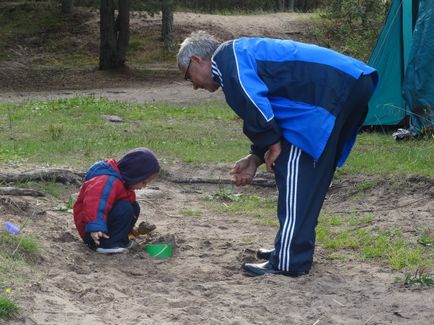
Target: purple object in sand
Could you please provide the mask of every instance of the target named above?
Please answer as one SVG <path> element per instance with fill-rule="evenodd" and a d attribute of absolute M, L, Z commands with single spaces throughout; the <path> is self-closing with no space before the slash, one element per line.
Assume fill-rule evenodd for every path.
<path fill-rule="evenodd" d="M 20 233 L 20 227 L 10 222 L 5 222 L 4 225 L 5 230 L 9 233 L 12 234 L 16 235 Z"/>

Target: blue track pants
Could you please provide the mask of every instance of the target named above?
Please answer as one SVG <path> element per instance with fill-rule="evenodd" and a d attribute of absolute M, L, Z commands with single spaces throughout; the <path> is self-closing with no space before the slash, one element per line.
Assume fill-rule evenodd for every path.
<path fill-rule="evenodd" d="M 342 151 L 346 142 L 353 135 L 354 129 L 361 126 L 367 114 L 367 104 L 373 90 L 373 84 L 370 77 L 361 77 L 356 85 L 352 97 L 344 104 L 341 114 L 336 118 L 335 126 L 324 151 L 318 162 L 293 145 L 285 141 L 282 142 L 282 151 L 275 163 L 275 177 L 278 190 L 278 206 L 277 213 L 280 225 L 275 240 L 275 250 L 269 262 L 277 269 L 295 274 L 304 274 L 309 272 L 312 265 L 315 241 L 315 229 L 322 206 Z"/>

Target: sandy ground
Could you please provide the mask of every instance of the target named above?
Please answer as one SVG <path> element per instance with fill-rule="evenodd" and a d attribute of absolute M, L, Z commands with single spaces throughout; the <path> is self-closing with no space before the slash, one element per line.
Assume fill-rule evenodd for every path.
<path fill-rule="evenodd" d="M 26 217 L 32 220 L 25 232 L 41 241 L 43 249 L 42 260 L 31 268 L 26 269 L 26 282 L 13 286 L 17 301 L 22 307 L 22 315 L 8 324 L 416 324 L 432 324 L 434 297 L 434 289 L 407 288 L 395 280 L 403 274 L 377 263 L 362 262 L 357 258 L 344 261 L 327 259 L 325 250 L 317 249 L 313 270 L 309 275 L 298 278 L 275 276 L 252 278 L 244 276 L 240 270 L 241 262 L 254 260 L 254 250 L 272 244 L 276 229 L 271 226 L 258 225 L 255 218 L 227 216 L 208 209 L 204 200 L 208 195 L 219 191 L 218 185 L 196 184 L 177 184 L 161 178 L 138 194 L 143 213 L 139 220 L 145 220 L 158 226 L 154 234 L 140 239 L 143 243 L 124 255 L 103 256 L 90 251 L 79 241 L 70 212 L 55 210 L 62 204 L 51 197 L 36 199 L 28 197 L 15 197 L 7 204 L 3 203 L 0 221 L 11 220 L 21 224 Z M 327 211 L 366 211 L 375 216 L 375 227 L 399 227 L 408 237 L 414 237 L 416 229 L 422 226 L 432 228 L 434 181 L 429 179 L 410 177 L 402 181 L 411 191 L 396 189 L 396 181 L 384 179 L 373 189 L 361 196 L 354 190 L 356 184 L 367 177 L 348 179 L 342 176 L 335 181 L 324 206 Z M 144 243 L 160 237 L 176 238 L 176 250 L 172 259 L 158 260 L 149 257 L 143 250 Z M 171 167 L 175 175 L 182 173 L 186 177 L 210 175 L 207 168 L 192 170 Z M 224 179 L 229 166 L 222 165 L 214 167 L 213 178 Z M 274 188 L 256 187 L 253 191 L 265 196 L 276 195 Z M 200 216 L 184 216 L 181 209 L 201 210 Z"/>
<path fill-rule="evenodd" d="M 22 308 L 20 315 L 7 324 L 242 324 L 431 324 L 434 316 L 434 288 L 407 288 L 395 279 L 404 275 L 378 262 L 362 262 L 357 258 L 342 261 L 329 259 L 326 251 L 317 248 L 314 266 L 310 275 L 294 279 L 282 276 L 271 276 L 252 278 L 244 276 L 240 270 L 241 262 L 255 260 L 254 253 L 257 248 L 271 246 L 277 228 L 258 224 L 255 218 L 230 216 L 215 212 L 203 202 L 208 195 L 219 191 L 219 185 L 203 184 L 180 184 L 161 178 L 145 190 L 139 191 L 138 195 L 142 210 L 141 218 L 158 226 L 153 236 L 140 239 L 145 242 L 163 236 L 176 238 L 176 250 L 172 259 L 154 260 L 143 251 L 143 243 L 125 255 L 101 256 L 85 248 L 78 238 L 70 212 L 57 209 L 63 203 L 49 196 L 37 199 L 30 197 L 0 197 L 0 222 L 9 220 L 20 224 L 29 217 L 32 221 L 24 232 L 40 240 L 43 249 L 41 261 L 25 270 L 24 281 L 12 284 L 14 298 Z M 325 204 L 325 209 L 330 212 L 360 211 L 375 216 L 375 226 L 400 228 L 408 239 L 415 240 L 419 228 L 434 228 L 434 180 L 409 176 L 403 179 L 374 179 L 376 186 L 361 195 L 356 189 L 356 183 L 370 178 L 362 176 L 342 176 L 335 180 Z M 4 91 L 0 93 L 0 100 L 15 101 L 34 99 L 48 99 L 79 95 L 137 102 L 161 102 L 184 103 L 201 100 L 223 98 L 220 92 L 211 96 L 205 91 L 192 92 L 189 84 L 181 80 L 161 83 L 146 83 L 113 88 L 66 89 L 35 92 Z M 264 32 L 270 25 L 282 29 L 289 15 L 254 16 L 248 23 L 242 18 L 184 14 L 186 29 L 206 24 L 215 29 L 228 29 L 236 37 L 243 26 L 251 35 Z M 230 165 L 217 165 L 193 169 L 189 166 L 164 166 L 170 173 L 186 177 L 211 177 L 217 179 L 227 179 Z M 251 187 L 256 192 L 269 197 L 277 195 L 274 188 Z M 181 209 L 201 210 L 201 216 L 184 216 Z M 74 194 L 79 187 L 70 186 L 69 191 Z M 2 166 L 2 171 L 13 172 L 10 167 Z M 283 33 L 297 33 L 283 28 Z"/>

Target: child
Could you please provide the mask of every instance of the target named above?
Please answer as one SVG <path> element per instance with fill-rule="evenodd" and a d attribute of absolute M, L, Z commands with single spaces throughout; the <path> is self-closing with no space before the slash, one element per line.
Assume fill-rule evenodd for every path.
<path fill-rule="evenodd" d="M 148 148 L 136 148 L 124 155 L 119 161 L 111 160 L 96 162 L 87 172 L 84 183 L 81 187 L 73 211 L 75 224 L 78 231 L 85 244 L 99 253 L 108 254 L 127 252 L 132 244 L 128 237 L 138 218 L 140 211 L 139 205 L 136 201 L 136 196 L 134 191 L 145 187 L 150 182 L 158 176 L 160 169 L 159 163 L 155 156 Z"/>

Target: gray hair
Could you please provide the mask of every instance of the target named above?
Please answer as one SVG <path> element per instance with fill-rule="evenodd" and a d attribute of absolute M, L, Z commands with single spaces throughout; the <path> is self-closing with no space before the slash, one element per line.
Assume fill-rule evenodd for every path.
<path fill-rule="evenodd" d="M 212 56 L 221 43 L 213 36 L 204 31 L 197 31 L 191 33 L 182 43 L 178 52 L 177 57 L 178 69 L 186 68 L 192 56 L 196 55 L 210 60 Z"/>

